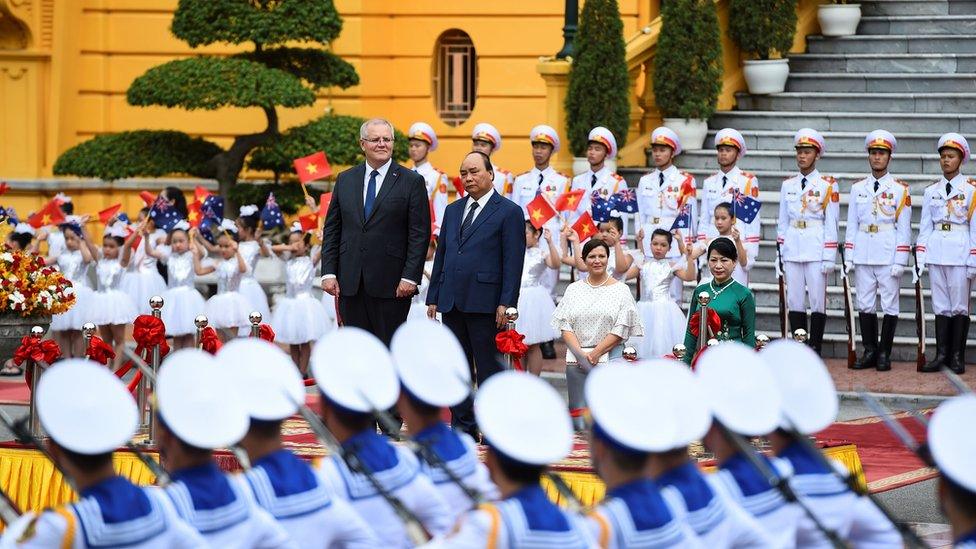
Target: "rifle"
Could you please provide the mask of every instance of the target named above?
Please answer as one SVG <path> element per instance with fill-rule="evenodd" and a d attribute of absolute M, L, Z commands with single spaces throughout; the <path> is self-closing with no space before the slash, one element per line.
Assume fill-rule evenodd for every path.
<path fill-rule="evenodd" d="M 846 261 L 844 247 L 838 246 L 842 264 L 840 272 L 844 295 L 844 314 L 848 337 L 847 351 L 848 368 L 852 367 L 856 361 L 856 342 L 854 305 L 851 292 L 850 283 L 846 270 Z"/>
<path fill-rule="evenodd" d="M 781 245 L 777 240 L 776 247 L 777 258 L 776 261 L 776 267 L 778 283 L 779 305 L 780 326 L 781 330 L 781 337 L 785 339 L 790 337 L 790 329 L 788 321 L 787 308 L 787 286 L 781 251 Z"/>
<path fill-rule="evenodd" d="M 921 275 L 915 245 L 912 248 L 912 255 L 914 264 L 913 271 L 913 280 L 915 292 L 916 308 L 915 314 L 916 330 L 916 334 L 918 339 L 916 365 L 917 371 L 921 372 L 926 365 L 925 348 L 926 344 L 924 300 L 921 283 Z"/>
<path fill-rule="evenodd" d="M 902 425 L 892 418 L 890 414 L 879 401 L 869 394 L 862 388 L 858 388 L 857 392 L 859 396 L 872 411 L 878 416 L 897 439 L 908 449 L 918 457 L 926 465 L 930 467 L 937 467 L 927 447 L 924 443 L 919 443 Z M 924 421 L 916 415 L 912 415 L 920 422 Z"/>

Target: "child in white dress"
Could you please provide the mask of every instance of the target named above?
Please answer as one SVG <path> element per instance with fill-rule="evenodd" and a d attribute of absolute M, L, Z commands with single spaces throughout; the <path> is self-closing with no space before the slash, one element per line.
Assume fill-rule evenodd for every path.
<path fill-rule="evenodd" d="M 162 294 L 164 305 L 161 311 L 162 319 L 166 327 L 166 333 L 173 338 L 173 350 L 194 347 L 196 330 L 194 319 L 205 311 L 205 300 L 195 286 L 195 273 L 192 253 L 190 249 L 189 224 L 184 220 L 180 220 L 167 235 L 166 245 L 155 247 L 151 238 L 144 238 L 143 243 L 145 254 L 158 260 L 166 265 L 168 289 Z"/>
<path fill-rule="evenodd" d="M 216 264 L 202 264 L 203 249 L 191 236 L 195 275 L 201 276 L 216 272 L 217 280 L 217 293 L 208 299 L 205 305 L 205 313 L 208 318 L 210 326 L 220 331 L 225 342 L 235 337 L 241 328 L 249 329 L 250 323 L 248 317 L 252 310 L 249 301 L 240 291 L 241 282 L 247 271 L 247 265 L 238 248 L 237 226 L 231 221 L 225 218 L 219 228 L 221 232 L 217 238 L 217 247 L 220 259 Z"/>
<path fill-rule="evenodd" d="M 674 345 L 683 341 L 685 334 L 685 316 L 671 294 L 672 281 L 675 277 L 684 281 L 691 281 L 696 279 L 695 261 L 687 254 L 684 238 L 677 234 L 677 245 L 681 255 L 676 261 L 666 257 L 676 236 L 662 229 L 655 229 L 651 235 L 650 248 L 653 257 L 645 259 L 639 271 L 640 281 L 640 299 L 637 304 L 644 328 L 644 335 L 638 338 L 632 338 L 641 359 L 650 359 L 659 358 L 671 353 Z M 643 249 L 644 232 L 642 228 L 638 235 L 639 248 Z"/>
<path fill-rule="evenodd" d="M 141 245 L 144 240 L 152 240 L 153 246 L 158 246 L 165 242 L 167 233 L 155 227 L 155 222 L 148 216 L 149 208 L 144 208 L 140 211 L 138 229 L 126 237 L 121 258 L 121 264 L 126 270 L 121 283 L 121 289 L 131 298 L 140 314 L 151 314 L 149 303 L 151 297 L 161 295 L 167 288 L 166 283 L 160 274 L 156 258 L 146 254 L 145 247 Z"/>
<path fill-rule="evenodd" d="M 422 274 L 422 278 L 418 288 L 418 292 L 411 300 L 411 305 L 407 320 L 419 319 L 427 319 L 427 311 L 426 298 L 430 283 L 430 279 L 437 242 L 435 238 L 432 238 L 429 244 Z M 332 298 L 332 296 L 325 294 L 327 297 Z M 438 312 L 438 319 L 440 318 Z"/>
<path fill-rule="evenodd" d="M 275 306 L 271 322 L 276 335 L 276 342 L 288 344 L 292 359 L 304 378 L 308 378 L 308 367 L 312 342 L 317 341 L 332 328 L 323 304 L 313 296 L 312 289 L 317 266 L 320 260 L 320 252 L 314 251 L 310 256 L 311 240 L 311 233 L 304 232 L 300 224 L 296 222 L 292 227 L 287 244 L 271 246 L 274 253 L 287 256 L 286 271 L 286 295 L 278 300 Z"/>
<path fill-rule="evenodd" d="M 558 338 L 560 334 L 552 325 L 552 315 L 555 308 L 555 304 L 544 281 L 552 270 L 560 268 L 561 257 L 549 229 L 539 230 L 527 220 L 525 224 L 526 248 L 517 308 L 519 313 L 516 323 L 516 330 L 525 337 L 523 342 L 529 346 L 525 362 L 527 371 L 535 375 L 541 375 L 542 367 L 542 355 L 539 347 L 540 343 Z"/>
<path fill-rule="evenodd" d="M 236 222 L 239 239 L 239 250 L 244 259 L 248 269 L 241 281 L 240 288 L 240 293 L 244 295 L 250 303 L 251 311 L 258 311 L 266 322 L 270 317 L 270 312 L 268 298 L 255 275 L 257 264 L 260 257 L 271 257 L 271 252 L 266 243 L 261 237 L 261 231 L 259 227 L 260 211 L 256 205 L 246 205 L 240 207 L 240 214 Z M 240 335 L 248 335 L 250 328 L 245 326 Z"/>
<path fill-rule="evenodd" d="M 138 310 L 129 295 L 121 289 L 121 283 L 125 270 L 120 259 L 121 251 L 125 241 L 125 227 L 117 222 L 103 238 L 103 246 L 95 268 L 97 287 L 91 299 L 90 320 L 98 326 L 102 339 L 114 348 L 118 364 L 124 361 L 123 348 L 125 344 L 125 327 L 132 323 L 138 314 Z"/>
<path fill-rule="evenodd" d="M 93 321 L 91 317 L 92 297 L 93 293 L 88 274 L 97 250 L 86 237 L 81 225 L 70 223 L 61 225 L 60 234 L 64 235 L 64 248 L 57 256 L 55 262 L 59 269 L 72 284 L 76 299 L 74 305 L 66 312 L 53 316 L 50 327 L 52 336 L 59 345 L 65 357 L 83 357 L 85 353 L 84 342 L 81 331 L 83 324 Z"/>
<path fill-rule="evenodd" d="M 717 205 L 714 210 L 713 223 L 718 232 L 718 236 L 706 241 L 699 241 L 693 246 L 692 257 L 696 259 L 704 255 L 712 241 L 716 238 L 726 238 L 732 241 L 736 248 L 738 257 L 738 261 L 732 274 L 732 278 L 744 286 L 748 287 L 748 272 L 752 266 L 758 253 L 758 241 L 745 243 L 737 221 L 733 214 L 733 206 L 726 201 Z M 709 269 L 703 269 L 701 282 L 706 282 L 712 278 Z"/>
<path fill-rule="evenodd" d="M 604 241 L 611 249 L 607 271 L 613 278 L 619 281 L 625 281 L 631 268 L 637 263 L 638 251 L 625 248 L 622 240 L 623 220 L 618 212 L 612 212 L 609 220 L 599 224 L 599 232 L 593 237 Z M 581 255 L 582 245 L 576 232 L 571 228 L 567 228 L 565 235 L 568 241 L 572 243 L 574 254 L 567 257 L 563 256 L 562 262 L 575 267 L 576 271 L 576 280 L 582 280 L 589 274 L 586 264 Z"/>

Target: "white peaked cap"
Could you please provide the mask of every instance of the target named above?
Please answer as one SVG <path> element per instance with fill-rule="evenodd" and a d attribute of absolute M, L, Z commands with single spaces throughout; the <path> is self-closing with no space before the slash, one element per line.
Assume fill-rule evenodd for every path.
<path fill-rule="evenodd" d="M 468 362 L 460 343 L 451 331 L 441 324 L 425 318 L 417 318 L 408 321 L 397 330 L 392 339 L 391 352 L 396 370 L 402 385 L 409 393 L 426 404 L 441 407 L 453 406 L 463 401 L 470 393 L 471 376 Z"/>
<path fill-rule="evenodd" d="M 432 127 L 428 124 L 423 122 L 416 122 L 410 126 L 408 133 L 408 138 L 420 140 L 427 142 L 429 145 L 431 153 L 438 148 L 438 139 L 436 134 Z"/>
<path fill-rule="evenodd" d="M 286 419 L 297 412 L 299 405 L 304 404 L 305 392 L 303 380 L 297 368 L 290 357 L 279 347 L 260 338 L 236 338 L 221 347 L 216 356 L 217 362 L 224 378 L 236 382 L 242 400 L 249 417 L 260 420 L 275 421 Z"/>
<path fill-rule="evenodd" d="M 974 456 L 976 456 L 976 439 L 973 435 L 973 421 L 976 416 L 976 396 L 969 394 L 950 399 L 942 403 L 935 411 L 928 428 L 928 445 L 933 458 L 943 475 L 967 490 L 976 492 L 976 467 L 974 467 Z"/>
<path fill-rule="evenodd" d="M 341 327 L 330 332 L 315 344 L 312 350 L 310 362 L 315 380 L 322 393 L 335 404 L 357 413 L 369 413 L 375 410 L 386 410 L 394 405 L 399 395 L 399 384 L 390 354 L 381 341 L 367 331 L 352 327 Z"/>
<path fill-rule="evenodd" d="M 486 123 L 479 123 L 474 128 L 472 132 L 472 140 L 479 140 L 491 143 L 493 147 L 493 151 L 496 151 L 500 149 L 502 145 L 502 138 L 499 131 L 492 124 Z"/>
<path fill-rule="evenodd" d="M 818 355 L 806 345 L 787 339 L 778 339 L 765 346 L 759 354 L 769 369 L 781 393 L 783 415 L 780 426 L 785 428 L 794 427 L 799 433 L 807 435 L 818 432 L 829 426 L 836 418 L 839 406 L 838 399 L 833 381 L 824 363 Z"/>
<path fill-rule="evenodd" d="M 826 148 L 824 139 L 818 131 L 810 128 L 802 128 L 797 131 L 794 137 L 794 147 L 810 146 L 816 148 L 818 151 L 817 156 L 820 157 L 826 152 Z"/>
<path fill-rule="evenodd" d="M 894 135 L 886 130 L 878 129 L 869 133 L 865 138 L 865 150 L 869 150 L 872 148 L 876 148 L 885 149 L 892 153 L 894 153 L 897 147 L 897 141 Z"/>
<path fill-rule="evenodd" d="M 749 436 L 758 436 L 770 433 L 778 427 L 781 417 L 782 400 L 776 381 L 756 351 L 740 343 L 725 342 L 708 349 L 697 362 L 695 374 L 716 419 L 733 432 Z"/>
<path fill-rule="evenodd" d="M 738 130 L 731 128 L 723 128 L 717 132 L 714 141 L 714 145 L 716 148 L 721 145 L 732 146 L 738 148 L 738 158 L 742 158 L 746 154 L 747 150 L 744 138 Z"/>
<path fill-rule="evenodd" d="M 937 150 L 940 150 L 945 147 L 950 147 L 959 150 L 963 155 L 963 163 L 967 162 L 970 156 L 970 148 L 965 137 L 957 133 L 950 132 L 941 136 L 939 140 Z"/>
<path fill-rule="evenodd" d="M 183 349 L 168 355 L 161 365 L 155 389 L 159 414 L 168 429 L 183 442 L 197 448 L 208 449 L 224 448 L 237 443 L 245 436 L 249 427 L 249 417 L 235 383 L 224 376 L 214 356 L 198 349 Z"/>
<path fill-rule="evenodd" d="M 593 128 L 589 133 L 588 138 L 588 142 L 596 142 L 602 144 L 607 148 L 608 154 L 608 158 L 615 158 L 617 151 L 617 144 L 613 133 L 608 129 L 602 126 Z"/>
<path fill-rule="evenodd" d="M 38 380 L 36 403 L 39 419 L 50 437 L 60 446 L 78 454 L 95 455 L 114 451 L 132 437 L 137 428 L 138 414 L 134 400 L 122 382 L 105 367 L 89 360 L 75 358 L 63 360 L 51 366 Z"/>
<path fill-rule="evenodd" d="M 657 128 L 652 132 L 650 145 L 663 145 L 670 146 L 674 151 L 675 156 L 680 155 L 683 149 L 682 148 L 680 140 L 677 134 L 669 128 L 663 126 Z"/>
<path fill-rule="evenodd" d="M 587 377 L 584 388 L 585 397 L 594 425 L 594 430 L 598 430 L 610 438 L 612 443 L 632 452 L 661 452 L 671 449 L 676 438 L 677 424 L 674 418 L 674 413 L 667 401 L 648 397 L 648 390 L 656 382 L 650 366 L 645 364 L 615 363 L 595 368 Z"/>
<path fill-rule="evenodd" d="M 680 448 L 701 439 L 711 426 L 712 413 L 704 393 L 685 363 L 666 359 L 653 359 L 645 362 L 653 375 L 654 385 L 647 392 L 647 398 L 662 400 L 669 403 L 676 423 L 675 438 L 671 446 L 672 449 Z"/>
<path fill-rule="evenodd" d="M 547 125 L 537 125 L 530 131 L 530 140 L 532 143 L 539 142 L 551 144 L 553 148 L 553 153 L 558 153 L 560 149 L 560 140 L 558 134 L 555 129 Z"/>
<path fill-rule="evenodd" d="M 480 388 L 475 397 L 474 408 L 478 424 L 488 444 L 508 458 L 525 464 L 541 466 L 562 460 L 572 448 L 572 425 L 564 400 L 549 383 L 525 372 L 505 371 L 490 377 Z"/>

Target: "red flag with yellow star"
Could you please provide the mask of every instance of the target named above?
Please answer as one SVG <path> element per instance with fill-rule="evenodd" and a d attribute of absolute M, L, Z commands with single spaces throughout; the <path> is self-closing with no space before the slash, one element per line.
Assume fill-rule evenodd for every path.
<path fill-rule="evenodd" d="M 584 212 L 571 227 L 576 232 L 579 237 L 580 243 L 588 239 L 597 233 L 597 228 L 589 212 Z"/>
<path fill-rule="evenodd" d="M 198 228 L 202 220 L 201 209 L 202 203 L 198 200 L 197 200 L 187 206 L 188 213 L 187 220 L 189 225 L 194 228 Z"/>
<path fill-rule="evenodd" d="M 530 202 L 526 205 L 529 216 L 529 219 L 533 226 L 539 229 L 550 219 L 556 215 L 556 212 L 543 195 L 539 194 Z"/>
<path fill-rule="evenodd" d="M 296 159 L 293 162 L 299 181 L 303 184 L 328 177 L 332 172 L 330 165 L 324 152 L 320 151 L 308 156 Z"/>
<path fill-rule="evenodd" d="M 98 216 L 101 223 L 107 225 L 110 219 L 114 217 L 118 214 L 122 207 L 122 203 L 119 203 L 103 210 L 98 213 Z"/>
<path fill-rule="evenodd" d="M 577 189 L 562 194 L 556 199 L 555 208 L 558 211 L 574 211 L 578 206 L 584 194 L 584 189 Z"/>
<path fill-rule="evenodd" d="M 44 226 L 62 224 L 65 220 L 65 216 L 60 208 L 61 202 L 56 198 L 51 200 L 43 207 L 27 218 L 27 223 L 36 228 L 40 228 Z"/>
<path fill-rule="evenodd" d="M 298 219 L 303 231 L 311 231 L 317 228 L 318 220 L 318 216 L 314 213 L 309 214 L 301 215 Z"/>

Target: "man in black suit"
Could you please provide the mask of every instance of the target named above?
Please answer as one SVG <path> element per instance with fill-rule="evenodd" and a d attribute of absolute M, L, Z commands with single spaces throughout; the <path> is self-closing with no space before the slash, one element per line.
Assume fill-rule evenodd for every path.
<path fill-rule="evenodd" d="M 411 297 L 417 292 L 431 235 L 430 209 L 423 177 L 393 161 L 393 127 L 387 120 L 371 118 L 360 127 L 360 144 L 367 161 L 339 174 L 335 185 L 324 228 L 322 260 L 322 290 L 339 298 L 339 313 L 344 324 L 368 330 L 389 346 L 393 333 L 408 317 Z"/>
<path fill-rule="evenodd" d="M 489 157 L 482 152 L 471 152 L 465 158 L 460 169 L 460 176 L 467 196 L 446 206 L 427 295 L 428 317 L 434 318 L 437 312 L 442 313 L 443 322 L 458 338 L 468 358 L 474 378 L 480 383 L 501 369 L 494 337 L 506 325 L 505 308 L 517 306 L 526 245 L 524 215 L 519 206 L 495 192 L 493 184 L 494 175 Z M 477 430 L 471 402 L 469 398 L 452 409 L 452 423 L 456 429 L 464 430 L 477 439 Z"/>

